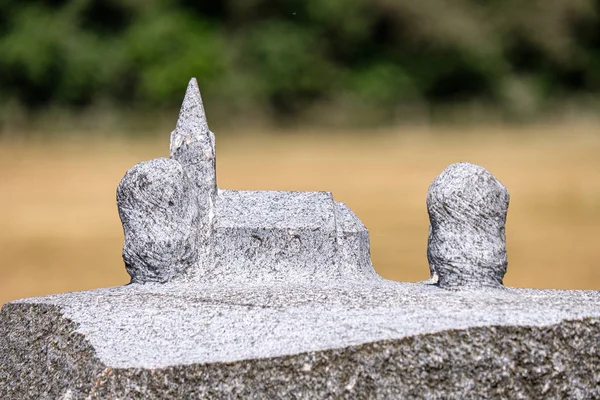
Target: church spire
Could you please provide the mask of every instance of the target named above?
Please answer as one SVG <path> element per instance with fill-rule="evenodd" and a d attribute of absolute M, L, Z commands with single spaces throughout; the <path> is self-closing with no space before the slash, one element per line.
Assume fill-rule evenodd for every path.
<path fill-rule="evenodd" d="M 192 78 L 189 83 L 186 92 L 180 111 L 179 116 L 175 130 L 171 133 L 171 145 L 170 152 L 172 157 L 184 165 L 195 164 L 199 161 L 211 159 L 215 159 L 214 143 L 213 136 L 209 129 L 201 96 L 196 78 Z"/>
<path fill-rule="evenodd" d="M 216 188 L 215 161 L 215 145 L 214 136 L 208 126 L 201 96 L 196 78 L 192 78 L 189 82 L 179 115 L 175 130 L 171 134 L 170 153 L 172 158 L 181 163 L 192 180 L 197 186 L 207 189 Z"/>

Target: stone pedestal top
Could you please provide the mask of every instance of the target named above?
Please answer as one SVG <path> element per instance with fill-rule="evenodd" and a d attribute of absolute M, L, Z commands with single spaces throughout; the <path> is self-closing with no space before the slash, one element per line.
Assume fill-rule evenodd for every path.
<path fill-rule="evenodd" d="M 57 305 L 62 315 L 77 325 L 76 331 L 84 336 L 94 349 L 98 358 L 104 365 L 114 368 L 162 368 L 179 365 L 225 362 L 284 356 L 437 333 L 447 330 L 463 330 L 476 327 L 509 326 L 529 327 L 555 325 L 567 320 L 587 318 L 600 318 L 600 293 L 595 291 L 574 291 L 515 289 L 447 292 L 429 284 L 382 281 L 364 284 L 236 286 L 224 287 L 170 284 L 134 285 L 21 300 L 10 304 Z"/>

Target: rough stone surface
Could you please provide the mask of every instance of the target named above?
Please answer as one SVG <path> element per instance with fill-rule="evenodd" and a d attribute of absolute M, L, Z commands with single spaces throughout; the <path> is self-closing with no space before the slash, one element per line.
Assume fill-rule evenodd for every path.
<path fill-rule="evenodd" d="M 198 396 L 224 398 L 320 398 L 327 397 L 396 398 L 400 396 L 414 398 L 595 398 L 600 396 L 600 296 L 598 292 L 513 289 L 472 291 L 447 291 L 433 285 L 381 281 L 368 284 L 339 283 L 326 285 L 206 286 L 174 284 L 133 284 L 123 287 L 28 299 L 6 304 L 0 314 L 0 399 L 59 398 L 67 393 L 77 398 L 153 398 L 188 398 Z"/>
<path fill-rule="evenodd" d="M 344 205 L 334 201 L 331 193 L 321 192 L 236 191 L 217 189 L 215 163 L 215 139 L 208 127 L 201 97 L 196 80 L 192 79 L 188 86 L 175 129 L 171 134 L 171 160 L 161 159 L 139 164 L 126 173 L 118 188 L 117 199 L 126 239 L 123 250 L 124 260 L 133 282 L 164 282 L 175 279 L 204 283 L 209 282 L 308 282 L 332 279 L 372 279 L 377 277 L 370 260 L 370 250 L 368 232 L 353 212 Z M 178 201 L 169 202 L 174 195 Z"/>
<path fill-rule="evenodd" d="M 335 279 L 341 277 L 337 262 L 336 221 L 334 209 L 335 203 L 330 193 L 259 191 L 240 191 L 226 190 L 218 193 L 214 231 L 214 268 L 208 279 L 217 281 L 246 283 L 250 281 L 270 282 L 275 281 L 289 281 L 294 282 L 316 280 Z"/>
<path fill-rule="evenodd" d="M 507 267 L 507 259 L 505 237 L 505 224 L 509 201 L 508 191 L 492 174 L 482 167 L 468 163 L 458 163 L 448 166 L 432 183 L 427 194 L 427 207 L 431 221 L 427 252 L 432 280 L 437 280 L 440 286 L 445 288 L 478 287 L 482 286 L 501 287 Z"/>
<path fill-rule="evenodd" d="M 117 190 L 117 202 L 125 233 L 123 256 L 133 282 L 126 286 L 19 300 L 3 305 L 0 315 L 0 399 L 43 399 L 308 398 L 600 398 L 600 292 L 517 289 L 501 286 L 507 264 L 504 233 L 508 196 L 506 189 L 485 169 L 468 163 L 453 164 L 433 181 L 426 200 L 431 222 L 428 251 L 432 280 L 421 284 L 386 281 L 376 274 L 370 260 L 368 231 L 353 212 L 326 192 L 281 192 L 217 190 L 215 174 L 214 135 L 209 131 L 196 81 L 191 80 L 171 142 L 171 158 L 140 163 L 127 172 Z"/>
<path fill-rule="evenodd" d="M 335 215 L 337 227 L 338 261 L 341 277 L 348 280 L 351 279 L 359 280 L 374 279 L 380 279 L 373 267 L 370 257 L 370 244 L 368 231 L 357 216 L 344 203 L 336 202 L 335 209 Z"/>
<path fill-rule="evenodd" d="M 209 129 L 202 100 L 196 79 L 192 78 L 189 83 L 181 108 L 175 130 L 171 133 L 170 148 L 171 158 L 178 161 L 182 165 L 192 184 L 195 199 L 197 203 L 198 217 L 193 224 L 198 231 L 197 240 L 197 245 L 200 256 L 197 263 L 197 269 L 207 269 L 211 263 L 211 240 L 213 213 L 214 204 L 217 191 L 216 178 L 216 167 L 215 140 L 214 135 Z"/>
<path fill-rule="evenodd" d="M 162 158 L 138 164 L 129 170 L 120 183 L 117 190 L 117 203 L 120 217 L 123 224 L 125 236 L 123 251 L 123 259 L 133 282 L 165 282 L 183 278 L 198 261 L 198 230 L 193 226 L 197 219 L 198 211 L 191 184 L 181 165 L 174 160 Z"/>

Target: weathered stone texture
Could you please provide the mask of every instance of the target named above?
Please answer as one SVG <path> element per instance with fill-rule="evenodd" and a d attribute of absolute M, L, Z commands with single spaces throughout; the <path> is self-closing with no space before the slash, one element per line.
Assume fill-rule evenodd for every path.
<path fill-rule="evenodd" d="M 427 207 L 431 223 L 427 254 L 432 274 L 437 276 L 440 287 L 457 289 L 464 286 L 477 287 L 501 287 L 507 267 L 507 261 L 505 237 L 505 226 L 509 200 L 508 191 L 495 177 L 482 167 L 468 163 L 457 163 L 449 166 L 432 182 L 427 197 Z"/>
<path fill-rule="evenodd" d="M 183 279 L 198 282 L 246 283 L 252 281 L 260 282 L 309 281 L 345 278 L 349 279 L 374 278 L 376 274 L 371 264 L 368 233 L 358 218 L 345 206 L 338 206 L 329 192 L 290 192 L 217 190 L 216 180 L 214 136 L 208 127 L 202 101 L 196 80 L 192 78 L 186 91 L 176 128 L 171 135 L 171 160 L 159 159 L 137 165 L 127 173 L 118 188 L 118 202 L 126 238 L 123 250 L 125 262 L 134 282 L 163 282 L 173 279 Z M 183 198 L 165 212 L 160 185 L 171 188 L 177 194 L 184 190 Z M 149 187 L 144 186 L 147 182 L 154 183 Z"/>
<path fill-rule="evenodd" d="M 330 193 L 258 191 L 234 191 L 228 190 L 219 192 L 214 230 L 215 255 L 214 264 L 215 269 L 211 277 L 215 281 L 235 281 L 242 284 L 254 281 L 262 282 L 283 281 L 295 282 L 302 281 L 334 279 L 341 276 L 337 265 L 336 228 L 333 199 Z"/>
<path fill-rule="evenodd" d="M 128 272 L 132 278 L 132 282 L 165 282 L 184 278 L 198 262 L 198 231 L 193 223 L 197 221 L 198 211 L 191 184 L 181 165 L 177 161 L 161 158 L 138 164 L 129 170 L 120 183 L 117 190 L 117 203 L 124 230 L 125 238 L 123 249 L 123 258 Z"/>
<path fill-rule="evenodd" d="M 337 228 L 337 260 L 342 278 L 359 280 L 380 279 L 373 267 L 370 256 L 370 243 L 368 231 L 358 217 L 344 203 L 336 202 L 335 207 L 335 213 Z"/>
<path fill-rule="evenodd" d="M 197 217 L 193 224 L 198 233 L 197 238 L 198 258 L 196 268 L 203 269 L 210 268 L 212 255 L 211 242 L 213 211 L 217 190 L 216 171 L 215 138 L 209 129 L 202 100 L 196 79 L 192 78 L 189 83 L 181 108 L 175 130 L 171 133 L 170 146 L 170 154 L 172 159 L 176 160 L 182 165 L 192 184 L 192 188 L 197 205 L 198 212 Z"/>
<path fill-rule="evenodd" d="M 91 399 L 244 398 L 481 398 L 562 398 L 591 399 L 600 397 L 600 312 L 593 318 L 582 318 L 573 309 L 561 315 L 559 310 L 578 304 L 585 314 L 598 295 L 590 292 L 523 291 L 498 297 L 444 291 L 449 297 L 435 293 L 441 290 L 418 284 L 384 285 L 379 291 L 374 287 L 307 288 L 255 291 L 238 289 L 211 293 L 152 290 L 136 284 L 132 287 L 61 295 L 6 304 L 0 313 L 0 398 L 15 399 L 50 398 Z M 468 313 L 478 307 L 489 310 L 497 309 L 497 319 L 512 311 L 515 317 L 505 323 L 475 322 L 487 313 Z M 455 328 L 429 331 L 436 323 Z M 533 313 L 527 313 L 527 304 L 539 303 Z M 530 320 L 533 325 L 522 325 L 513 319 Z M 570 312 L 575 319 L 563 319 Z"/>

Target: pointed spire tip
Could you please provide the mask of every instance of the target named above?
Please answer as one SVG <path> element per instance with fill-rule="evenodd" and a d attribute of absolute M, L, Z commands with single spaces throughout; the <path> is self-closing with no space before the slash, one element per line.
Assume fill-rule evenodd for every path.
<path fill-rule="evenodd" d="M 196 78 L 192 77 L 189 82 L 180 111 L 176 129 L 183 129 L 198 134 L 207 134 L 209 131 L 202 99 Z"/>
<path fill-rule="evenodd" d="M 181 107 L 175 130 L 171 133 L 171 155 L 179 153 L 181 149 L 186 148 L 193 143 L 202 143 L 200 147 L 204 147 L 206 153 L 214 154 L 214 142 L 208 126 L 202 99 L 196 78 L 192 77 L 189 82 L 186 91 Z"/>

